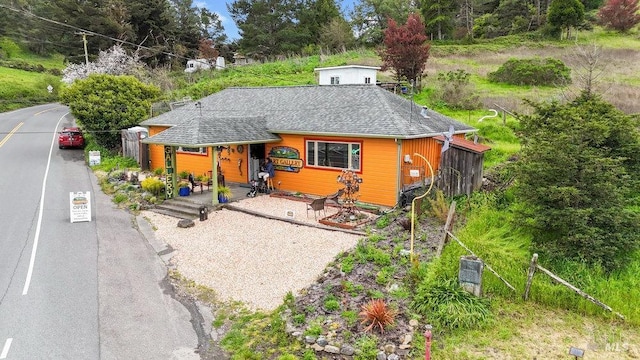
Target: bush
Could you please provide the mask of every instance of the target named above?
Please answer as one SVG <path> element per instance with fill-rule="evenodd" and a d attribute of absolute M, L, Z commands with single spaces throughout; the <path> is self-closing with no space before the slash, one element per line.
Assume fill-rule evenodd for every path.
<path fill-rule="evenodd" d="M 464 70 L 459 69 L 455 71 L 449 71 L 445 73 L 438 73 L 437 79 L 439 84 L 440 90 L 438 94 L 439 100 L 447 104 L 450 108 L 457 109 L 471 110 L 479 108 L 481 105 L 478 95 L 474 94 L 474 88 L 470 81 L 470 74 Z"/>
<path fill-rule="evenodd" d="M 570 70 L 562 61 L 551 58 L 539 59 L 541 58 L 534 58 L 532 59 L 510 59 L 500 67 L 497 71 L 493 72 L 488 75 L 489 80 L 493 82 L 498 82 L 516 85 L 532 85 L 555 86 L 562 86 L 571 83 Z"/>
<path fill-rule="evenodd" d="M 414 299 L 413 306 L 416 311 L 432 321 L 436 328 L 452 330 L 455 329 L 468 329 L 480 327 L 486 324 L 491 318 L 489 303 L 488 299 L 480 298 L 474 296 L 463 289 L 459 286 L 456 280 L 449 279 L 440 281 L 433 283 L 425 281 L 419 285 Z"/>
<path fill-rule="evenodd" d="M 164 182 L 158 178 L 156 177 L 148 177 L 141 182 L 141 186 L 143 190 L 147 191 L 157 196 L 161 193 L 160 192 L 164 189 Z"/>

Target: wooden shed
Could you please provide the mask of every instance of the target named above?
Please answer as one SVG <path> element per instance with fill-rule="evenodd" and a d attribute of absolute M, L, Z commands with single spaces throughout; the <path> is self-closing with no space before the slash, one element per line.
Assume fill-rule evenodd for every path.
<path fill-rule="evenodd" d="M 483 153 L 491 149 L 490 147 L 473 141 L 467 140 L 461 137 L 454 137 L 448 150 L 444 151 L 441 155 L 436 184 L 437 188 L 443 191 L 445 196 L 453 196 L 463 194 L 470 195 L 472 191 L 477 190 L 482 186 L 483 172 Z M 435 136 L 435 141 L 444 142 L 445 138 L 443 135 Z"/>

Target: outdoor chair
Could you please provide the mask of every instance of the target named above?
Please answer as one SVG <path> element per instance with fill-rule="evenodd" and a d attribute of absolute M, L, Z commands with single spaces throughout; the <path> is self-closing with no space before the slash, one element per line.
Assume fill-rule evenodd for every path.
<path fill-rule="evenodd" d="M 309 216 L 309 210 L 312 210 L 314 213 L 314 218 L 317 219 L 317 214 L 319 211 L 323 211 L 326 218 L 325 203 L 327 199 L 328 198 L 324 197 L 323 198 L 319 198 L 312 201 L 311 203 L 307 204 L 307 216 Z"/>
<path fill-rule="evenodd" d="M 344 194 L 344 189 L 339 189 L 337 192 L 326 196 L 327 200 L 332 202 L 335 203 L 336 206 L 340 206 L 340 202 L 339 201 L 340 197 Z"/>

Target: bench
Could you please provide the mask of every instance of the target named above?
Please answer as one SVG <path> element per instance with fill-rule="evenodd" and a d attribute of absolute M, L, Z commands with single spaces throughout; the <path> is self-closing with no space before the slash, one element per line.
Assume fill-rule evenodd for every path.
<path fill-rule="evenodd" d="M 208 191 L 211 187 L 213 183 L 211 178 L 209 178 L 209 180 L 205 182 L 196 180 L 192 180 L 191 183 L 192 183 L 192 187 L 191 192 L 193 193 L 197 187 L 200 189 L 200 193 L 202 194 L 204 190 L 205 185 Z M 221 186 L 225 186 L 225 180 L 224 175 L 220 174 L 218 174 L 218 185 Z"/>

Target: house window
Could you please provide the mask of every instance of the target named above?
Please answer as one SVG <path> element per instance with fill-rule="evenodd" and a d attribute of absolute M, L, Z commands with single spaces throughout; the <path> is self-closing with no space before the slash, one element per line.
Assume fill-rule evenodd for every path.
<path fill-rule="evenodd" d="M 193 63 L 189 63 L 188 66 L 189 68 L 193 68 L 194 66 L 194 64 Z"/>
<path fill-rule="evenodd" d="M 330 79 L 331 86 L 332 85 L 338 85 L 340 83 L 339 78 L 339 76 L 332 76 Z"/>
<path fill-rule="evenodd" d="M 366 84 L 371 84 L 371 78 L 369 77 L 365 77 L 364 82 Z"/>
<path fill-rule="evenodd" d="M 178 147 L 177 152 L 204 155 L 208 154 L 207 153 L 207 149 L 203 147 L 184 147 L 180 146 L 182 147 Z"/>
<path fill-rule="evenodd" d="M 339 169 L 349 169 L 357 171 L 361 170 L 360 163 L 361 165 L 361 143 L 339 142 L 329 142 L 313 140 L 306 140 L 307 156 L 307 166 L 332 168 Z"/>

